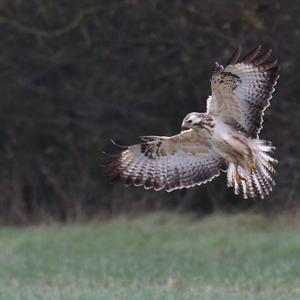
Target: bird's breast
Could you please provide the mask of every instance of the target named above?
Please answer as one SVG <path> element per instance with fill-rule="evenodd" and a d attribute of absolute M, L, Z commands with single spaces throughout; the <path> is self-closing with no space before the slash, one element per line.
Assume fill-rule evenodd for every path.
<path fill-rule="evenodd" d="M 245 149 L 245 146 L 242 140 L 237 136 L 239 133 L 227 124 L 221 122 L 217 122 L 213 132 L 212 138 L 211 140 L 212 146 L 219 155 L 225 159 L 230 161 L 234 161 L 241 156 Z"/>

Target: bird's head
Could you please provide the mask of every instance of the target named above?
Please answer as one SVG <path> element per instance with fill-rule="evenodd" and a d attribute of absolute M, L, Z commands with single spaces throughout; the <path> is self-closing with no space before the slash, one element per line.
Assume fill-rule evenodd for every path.
<path fill-rule="evenodd" d="M 193 113 L 189 113 L 183 120 L 182 125 L 182 130 L 194 129 L 195 130 L 208 129 L 213 127 L 213 121 L 211 117 L 207 114 L 206 113 L 202 113 L 192 112 Z"/>

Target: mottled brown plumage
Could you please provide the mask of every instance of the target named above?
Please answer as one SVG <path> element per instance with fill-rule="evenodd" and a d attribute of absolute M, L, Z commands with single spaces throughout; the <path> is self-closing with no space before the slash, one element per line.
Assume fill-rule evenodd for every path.
<path fill-rule="evenodd" d="M 227 171 L 227 185 L 233 188 L 236 194 L 241 193 L 245 198 L 258 196 L 262 198 L 269 194 L 274 184 L 272 177 L 275 171 L 274 167 L 277 161 L 271 156 L 274 148 L 270 142 L 260 140 L 258 135 L 262 127 L 264 110 L 269 106 L 274 87 L 279 76 L 279 68 L 276 60 L 269 60 L 271 49 L 261 53 L 260 45 L 240 60 L 241 46 L 234 52 L 225 67 L 216 63 L 214 67 L 211 82 L 212 95 L 207 99 L 207 113 L 189 113 L 182 122 L 182 132 L 170 137 L 158 136 L 142 137 L 143 143 L 129 146 L 113 161 L 109 164 L 108 171 L 113 178 L 122 180 L 126 185 L 135 185 L 150 189 L 171 191 L 175 189 L 186 188 L 203 184 L 219 175 L 221 171 Z"/>

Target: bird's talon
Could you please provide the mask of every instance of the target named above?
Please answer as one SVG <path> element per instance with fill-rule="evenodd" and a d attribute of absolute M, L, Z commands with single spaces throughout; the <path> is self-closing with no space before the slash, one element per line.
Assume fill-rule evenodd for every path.
<path fill-rule="evenodd" d="M 238 173 L 236 175 L 236 180 L 238 184 L 242 181 L 246 179 L 243 177 Z"/>

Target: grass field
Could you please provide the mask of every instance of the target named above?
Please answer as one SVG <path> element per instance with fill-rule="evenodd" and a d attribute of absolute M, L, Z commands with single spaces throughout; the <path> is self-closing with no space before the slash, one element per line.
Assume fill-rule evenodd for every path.
<path fill-rule="evenodd" d="M 101 224 L 62 226 L 56 225 L 25 228 L 0 228 L 0 299 L 6 300 L 15 299 L 124 299 L 133 300 L 162 299 L 166 300 L 209 299 L 217 300 L 254 299 L 300 299 L 300 222 L 285 217 L 272 220 L 258 215 L 213 216 L 201 220 L 188 216 L 181 216 L 164 213 L 160 213 L 131 219 L 121 218 Z"/>

